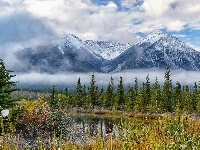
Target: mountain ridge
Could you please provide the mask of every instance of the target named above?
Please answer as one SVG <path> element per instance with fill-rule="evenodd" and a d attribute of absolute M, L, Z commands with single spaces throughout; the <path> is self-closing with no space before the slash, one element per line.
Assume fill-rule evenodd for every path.
<path fill-rule="evenodd" d="M 70 72 L 114 72 L 121 71 L 127 69 L 144 69 L 153 68 L 166 69 L 166 67 L 176 70 L 200 70 L 200 53 L 186 44 L 182 42 L 177 38 L 171 35 L 159 33 L 154 33 L 146 37 L 139 42 L 135 44 L 129 43 L 125 44 L 105 42 L 106 41 L 95 41 L 89 40 L 83 41 L 76 36 L 72 34 L 67 34 L 57 38 L 52 39 L 48 44 L 39 46 L 26 48 L 16 52 L 16 56 L 21 62 L 26 64 L 25 69 L 20 69 L 26 71 L 35 70 L 41 72 L 47 72 L 52 73 L 69 71 Z"/>

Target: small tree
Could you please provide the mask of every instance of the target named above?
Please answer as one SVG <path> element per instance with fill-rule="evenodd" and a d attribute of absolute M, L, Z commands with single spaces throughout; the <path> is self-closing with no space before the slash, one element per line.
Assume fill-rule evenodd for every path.
<path fill-rule="evenodd" d="M 117 90 L 117 98 L 118 106 L 122 108 L 125 102 L 126 96 L 124 88 L 123 81 L 122 77 L 120 77 L 120 78 Z"/>
<path fill-rule="evenodd" d="M 83 104 L 83 94 L 81 82 L 79 77 L 77 84 L 76 91 L 75 90 L 74 102 L 76 106 L 82 106 Z"/>
<path fill-rule="evenodd" d="M 106 90 L 105 97 L 105 102 L 104 103 L 106 107 L 111 107 L 112 109 L 113 105 L 115 105 L 114 102 L 114 93 L 113 88 L 114 84 L 112 76 L 111 75 L 111 79 Z"/>
<path fill-rule="evenodd" d="M 0 59 L 0 107 L 1 107 L 0 109 L 5 109 L 14 107 L 16 104 L 16 99 L 13 99 L 11 95 L 12 92 L 18 90 L 14 88 L 13 87 L 15 86 L 16 82 L 10 80 L 17 75 L 15 75 L 10 74 L 14 71 L 8 70 L 5 68 L 5 65 L 2 59 Z"/>
<path fill-rule="evenodd" d="M 96 82 L 95 79 L 95 75 L 93 74 L 92 73 L 90 85 L 88 92 L 89 100 L 89 104 L 90 106 L 94 106 L 97 105 L 97 97 L 95 82 Z"/>
<path fill-rule="evenodd" d="M 54 85 L 53 85 L 50 99 L 49 100 L 49 104 L 52 109 L 56 109 L 59 108 L 60 104 L 59 103 L 58 95 Z"/>
<path fill-rule="evenodd" d="M 164 78 L 165 78 L 165 81 L 163 85 L 162 94 L 162 103 L 161 107 L 162 105 L 162 110 L 169 112 L 172 112 L 173 109 L 172 104 L 172 82 L 170 76 L 170 70 L 168 67 L 167 70 L 166 70 Z"/>

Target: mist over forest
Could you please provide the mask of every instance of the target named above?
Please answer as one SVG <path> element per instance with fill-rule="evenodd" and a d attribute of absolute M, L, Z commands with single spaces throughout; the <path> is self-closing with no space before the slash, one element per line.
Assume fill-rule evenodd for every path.
<path fill-rule="evenodd" d="M 17 81 L 18 81 L 17 85 L 19 88 L 32 89 L 42 89 L 47 90 L 49 91 L 53 85 L 55 85 L 63 90 L 64 88 L 68 87 L 73 89 L 76 86 L 78 78 L 80 77 L 82 86 L 83 85 L 89 85 L 90 83 L 92 72 L 88 73 L 70 73 L 72 72 L 64 73 L 50 74 L 42 73 L 33 72 L 29 73 L 17 73 L 17 76 L 12 80 Z M 97 86 L 102 87 L 107 87 L 111 77 L 112 75 L 114 82 L 114 86 L 117 87 L 119 79 L 121 76 L 123 78 L 123 82 L 125 87 L 129 87 L 127 86 L 130 85 L 134 84 L 135 77 L 136 78 L 137 78 L 140 85 L 145 81 L 148 74 L 150 79 L 151 84 L 153 84 L 155 80 L 156 76 L 157 77 L 160 84 L 164 83 L 164 78 L 165 70 L 151 69 L 141 69 L 139 70 L 126 70 L 121 72 L 109 73 L 110 74 L 104 73 L 96 73 L 94 72 L 96 83 Z M 193 87 L 193 86 L 196 81 L 197 85 L 200 80 L 200 72 L 196 71 L 177 71 L 171 70 L 171 77 L 173 85 L 175 85 L 177 81 L 182 85 L 188 85 L 189 87 Z"/>

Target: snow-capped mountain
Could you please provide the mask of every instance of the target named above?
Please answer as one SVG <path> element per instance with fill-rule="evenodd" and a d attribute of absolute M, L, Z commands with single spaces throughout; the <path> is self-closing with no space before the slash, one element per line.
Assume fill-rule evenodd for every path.
<path fill-rule="evenodd" d="M 100 67 L 101 69 L 101 64 L 104 60 L 102 57 L 95 53 L 89 48 L 77 37 L 71 34 L 67 34 L 62 37 L 54 39 L 49 43 L 44 45 L 42 44 L 35 47 L 26 48 L 19 51 L 15 54 L 22 64 L 25 64 L 23 68 L 24 69 L 18 68 L 17 67 L 18 71 L 31 71 L 44 72 L 53 73 L 69 71 L 72 72 L 91 72 L 89 71 L 101 72 Z"/>
<path fill-rule="evenodd" d="M 114 60 L 107 63 L 106 66 L 109 66 L 109 71 L 117 71 L 125 69 L 140 69 L 153 68 L 166 69 L 167 66 L 171 68 L 171 69 L 180 70 L 200 70 L 200 53 L 184 43 L 179 40 L 175 37 L 171 35 L 164 34 L 158 33 L 154 33 L 153 35 L 147 36 L 148 37 L 142 40 L 134 46 L 128 49 Z"/>
<path fill-rule="evenodd" d="M 16 67 L 12 70 L 17 71 L 24 71 L 22 72 L 33 71 L 46 72 L 53 73 L 66 71 L 75 72 L 107 72 L 120 71 L 126 69 L 138 69 L 153 68 L 166 69 L 166 67 L 170 67 L 171 69 L 182 70 L 200 70 L 200 52 L 196 51 L 192 48 L 179 40 L 175 37 L 171 35 L 163 34 L 159 33 L 155 33 L 150 35 L 143 39 L 139 42 L 134 45 L 130 43 L 126 44 L 103 42 L 105 41 L 93 41 L 91 40 L 83 41 L 74 35 L 72 34 L 67 34 L 61 37 L 56 38 L 52 40 L 47 44 L 43 44 L 33 47 L 25 48 L 16 52 L 16 56 L 20 61 L 23 65 L 19 65 L 20 67 Z"/>
<path fill-rule="evenodd" d="M 88 46 L 92 47 L 93 51 L 97 54 L 98 54 L 103 58 L 109 60 L 115 59 L 117 57 L 127 49 L 131 47 L 132 46 L 134 45 L 131 43 L 123 44 L 117 43 L 113 43 L 102 41 L 97 41 L 87 40 L 83 42 Z"/>

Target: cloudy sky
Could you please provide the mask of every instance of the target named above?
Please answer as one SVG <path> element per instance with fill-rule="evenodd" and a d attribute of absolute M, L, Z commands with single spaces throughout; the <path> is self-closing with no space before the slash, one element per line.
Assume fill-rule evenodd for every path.
<path fill-rule="evenodd" d="M 8 48 L 9 43 L 15 43 L 15 46 L 9 47 L 11 49 L 19 47 L 22 42 L 28 44 L 32 43 L 36 44 L 42 40 L 57 37 L 67 33 L 72 33 L 84 40 L 88 39 L 97 40 L 105 40 L 125 43 L 129 42 L 134 43 L 139 41 L 143 37 L 156 31 L 160 31 L 166 33 L 173 34 L 181 40 L 200 50 L 200 0 L 0 0 L 0 39 L 1 49 L 3 45 Z"/>

